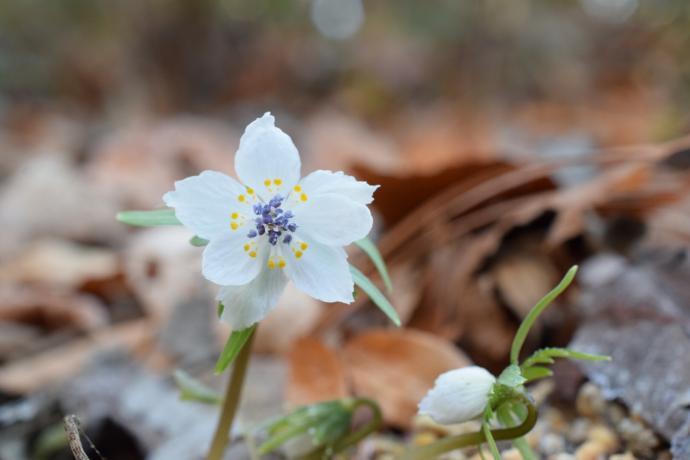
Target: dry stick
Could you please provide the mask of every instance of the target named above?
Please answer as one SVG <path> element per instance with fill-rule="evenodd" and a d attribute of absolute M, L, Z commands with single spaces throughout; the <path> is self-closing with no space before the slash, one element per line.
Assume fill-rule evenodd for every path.
<path fill-rule="evenodd" d="M 221 412 L 207 460 L 221 460 L 229 441 L 229 434 L 239 403 L 246 372 L 251 354 L 252 343 L 256 334 L 256 328 L 244 345 L 237 358 L 226 388 L 224 401 Z"/>
<path fill-rule="evenodd" d="M 76 460 L 90 460 L 88 456 L 84 450 L 81 442 L 80 433 L 81 432 L 89 443 L 90 446 L 102 460 L 106 459 L 95 446 L 89 437 L 83 431 L 80 426 L 80 423 L 76 415 L 71 414 L 65 416 L 63 420 L 64 424 L 64 428 L 66 433 L 71 451 Z"/>

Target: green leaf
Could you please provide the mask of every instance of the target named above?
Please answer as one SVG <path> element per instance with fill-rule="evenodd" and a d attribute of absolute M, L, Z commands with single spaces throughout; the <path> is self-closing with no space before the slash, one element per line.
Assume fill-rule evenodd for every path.
<path fill-rule="evenodd" d="M 577 359 L 591 361 L 599 361 L 610 360 L 611 358 L 607 356 L 590 354 L 563 348 L 551 347 L 549 348 L 544 348 L 536 351 L 527 359 L 523 363 L 521 367 L 524 369 L 534 366 L 536 364 L 553 364 L 556 358 Z"/>
<path fill-rule="evenodd" d="M 376 245 L 368 238 L 364 238 L 354 242 L 363 252 L 367 254 L 374 264 L 382 279 L 386 288 L 389 293 L 393 291 L 392 283 L 387 270 L 386 265 Z"/>
<path fill-rule="evenodd" d="M 237 331 L 233 331 L 228 340 L 216 364 L 215 371 L 218 374 L 223 372 L 235 359 L 247 341 L 251 336 L 256 328 L 256 324 L 245 329 Z"/>
<path fill-rule="evenodd" d="M 190 244 L 197 247 L 201 247 L 205 246 L 210 242 L 207 240 L 197 236 L 193 236 L 190 240 Z"/>
<path fill-rule="evenodd" d="M 517 388 L 521 386 L 527 380 L 523 376 L 520 367 L 516 365 L 511 364 L 500 374 L 497 380 L 497 383 L 513 388 Z"/>
<path fill-rule="evenodd" d="M 510 359 L 511 363 L 518 364 L 519 355 L 523 345 L 531 328 L 541 314 L 573 281 L 578 269 L 578 266 L 572 266 L 568 271 L 559 284 L 548 293 L 535 305 L 522 322 L 513 340 L 511 348 Z"/>
<path fill-rule="evenodd" d="M 225 308 L 223 303 L 219 301 L 217 307 L 217 315 L 220 319 L 224 311 L 224 307 Z"/>
<path fill-rule="evenodd" d="M 531 381 L 552 376 L 553 372 L 549 369 L 545 367 L 537 366 L 533 366 L 522 369 L 522 373 L 524 377 L 527 381 Z"/>
<path fill-rule="evenodd" d="M 177 386 L 180 392 L 180 399 L 184 400 L 200 402 L 206 404 L 217 405 L 221 403 L 222 399 L 221 395 L 215 390 L 200 382 L 184 371 L 180 369 L 176 369 L 174 373 L 174 378 Z"/>
<path fill-rule="evenodd" d="M 350 265 L 350 270 L 355 284 L 361 288 L 370 298 L 396 326 L 401 326 L 401 321 L 397 312 L 389 301 L 373 283 L 362 273 L 356 268 Z"/>
<path fill-rule="evenodd" d="M 181 222 L 176 218 L 174 210 L 170 208 L 148 211 L 125 211 L 118 213 L 116 217 L 118 221 L 129 225 L 146 227 L 159 226 L 181 225 Z"/>

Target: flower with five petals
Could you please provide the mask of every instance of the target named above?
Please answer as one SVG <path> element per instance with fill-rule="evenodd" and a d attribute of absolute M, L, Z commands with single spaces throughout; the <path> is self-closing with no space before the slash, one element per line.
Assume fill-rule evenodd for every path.
<path fill-rule="evenodd" d="M 202 273 L 207 280 L 222 286 L 217 299 L 224 304 L 223 318 L 236 330 L 244 329 L 261 320 L 276 304 L 288 280 L 305 293 L 321 301 L 351 303 L 353 299 L 353 283 L 344 246 L 365 237 L 372 227 L 372 217 L 367 205 L 373 201 L 373 193 L 378 188 L 339 172 L 318 170 L 300 179 L 301 162 L 298 152 L 290 137 L 274 125 L 274 116 L 267 113 L 247 126 L 235 156 L 235 170 L 241 182 L 219 172 L 209 171 L 175 182 L 175 190 L 164 194 L 164 202 L 175 210 L 175 215 L 182 224 L 209 242 L 203 253 Z"/>

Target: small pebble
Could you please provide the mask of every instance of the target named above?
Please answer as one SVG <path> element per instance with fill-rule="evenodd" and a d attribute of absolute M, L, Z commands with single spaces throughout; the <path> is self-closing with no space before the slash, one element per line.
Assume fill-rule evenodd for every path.
<path fill-rule="evenodd" d="M 648 457 L 652 456 L 654 450 L 659 444 L 659 440 L 655 433 L 639 421 L 630 418 L 626 418 L 616 425 L 622 439 L 626 441 L 627 448 L 634 454 L 639 456 Z"/>
<path fill-rule="evenodd" d="M 573 443 L 578 444 L 583 443 L 587 438 L 589 430 L 591 423 L 588 419 L 580 417 L 572 421 L 570 428 L 567 433 L 567 439 Z"/>
<path fill-rule="evenodd" d="M 606 446 L 602 445 L 602 444 L 595 441 L 587 441 L 579 447 L 577 449 L 575 452 L 575 460 L 604 460 L 606 457 Z"/>
<path fill-rule="evenodd" d="M 629 452 L 626 452 L 622 454 L 616 454 L 609 457 L 609 460 L 637 460 L 637 459 L 633 454 Z"/>
<path fill-rule="evenodd" d="M 580 415 L 593 418 L 603 414 L 606 408 L 606 402 L 599 387 L 590 382 L 588 382 L 581 386 L 576 399 L 576 409 Z"/>
<path fill-rule="evenodd" d="M 548 457 L 548 460 L 576 460 L 575 456 L 573 454 L 567 453 L 557 453 L 559 454 L 552 455 Z"/>
<path fill-rule="evenodd" d="M 615 425 L 621 422 L 626 416 L 626 409 L 619 404 L 615 403 L 608 403 L 606 411 L 606 417 L 611 423 Z"/>
<path fill-rule="evenodd" d="M 591 426 L 588 433 L 588 440 L 596 442 L 605 448 L 605 452 L 610 454 L 617 451 L 620 443 L 617 434 L 612 429 L 605 425 L 600 423 L 598 423 Z"/>
<path fill-rule="evenodd" d="M 565 450 L 565 441 L 563 437 L 557 434 L 553 433 L 547 433 L 540 439 L 539 444 L 539 448 L 540 452 L 546 455 L 552 455 L 557 454 Z"/>
<path fill-rule="evenodd" d="M 523 459 L 519 451 L 515 448 L 511 448 L 509 449 L 501 452 L 501 456 L 503 460 L 523 460 Z"/>

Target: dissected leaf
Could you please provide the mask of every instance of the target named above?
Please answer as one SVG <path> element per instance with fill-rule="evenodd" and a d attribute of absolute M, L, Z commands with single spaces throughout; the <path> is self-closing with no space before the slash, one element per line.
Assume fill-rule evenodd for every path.
<path fill-rule="evenodd" d="M 548 377 L 552 376 L 553 372 L 549 369 L 545 367 L 537 366 L 532 366 L 526 368 L 522 370 L 522 374 L 526 381 L 530 381 Z"/>
<path fill-rule="evenodd" d="M 527 380 L 522 375 L 520 367 L 516 365 L 510 365 L 498 376 L 497 383 L 513 388 L 516 388 L 522 385 Z"/>
<path fill-rule="evenodd" d="M 389 293 L 393 290 L 392 283 L 384 260 L 375 244 L 368 238 L 364 238 L 355 242 L 355 244 L 367 254 L 374 264 L 380 275 Z"/>
<path fill-rule="evenodd" d="M 245 329 L 237 331 L 233 331 L 228 340 L 216 364 L 215 371 L 218 374 L 223 372 L 235 359 L 255 330 L 257 326 L 256 324 Z"/>
<path fill-rule="evenodd" d="M 118 213 L 116 217 L 118 221 L 129 225 L 147 227 L 158 226 L 181 225 L 180 221 L 176 218 L 174 210 L 169 208 L 163 209 L 148 211 L 125 211 Z"/>
<path fill-rule="evenodd" d="M 610 360 L 610 357 L 601 355 L 597 355 L 585 353 L 563 348 L 551 347 L 538 350 L 532 354 L 529 358 L 525 360 L 521 367 L 524 369 L 530 368 L 536 364 L 553 364 L 556 357 L 557 358 L 562 358 L 592 361 L 599 361 Z"/>
<path fill-rule="evenodd" d="M 174 378 L 177 386 L 180 392 L 180 399 L 189 401 L 193 401 L 215 405 L 220 404 L 222 400 L 222 396 L 215 390 L 204 384 L 193 377 L 186 372 L 180 369 L 176 369 L 174 373 Z"/>
<path fill-rule="evenodd" d="M 397 312 L 387 299 L 381 292 L 366 276 L 353 266 L 350 266 L 350 270 L 355 284 L 360 287 L 381 310 L 396 326 L 400 326 L 401 322 Z"/>

